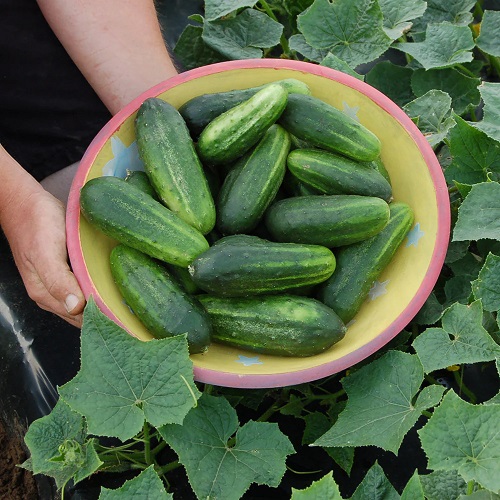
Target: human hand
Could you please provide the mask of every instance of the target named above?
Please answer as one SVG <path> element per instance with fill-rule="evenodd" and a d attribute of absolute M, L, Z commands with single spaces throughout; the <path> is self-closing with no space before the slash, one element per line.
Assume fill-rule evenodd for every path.
<path fill-rule="evenodd" d="M 22 202 L 10 203 L 2 214 L 2 227 L 10 245 L 15 262 L 29 296 L 40 308 L 54 313 L 76 327 L 81 327 L 83 309 L 85 305 L 85 299 L 77 281 L 69 267 L 66 246 L 65 219 L 65 209 L 63 204 L 40 186 L 31 190 L 27 196 L 16 196 L 16 200 L 22 200 Z"/>

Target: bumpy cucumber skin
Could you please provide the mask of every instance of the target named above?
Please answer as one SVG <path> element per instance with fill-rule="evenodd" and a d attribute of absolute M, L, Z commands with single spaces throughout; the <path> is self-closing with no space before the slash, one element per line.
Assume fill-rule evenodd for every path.
<path fill-rule="evenodd" d="M 272 204 L 265 214 L 265 223 L 273 239 L 280 242 L 290 242 L 321 245 L 331 248 L 349 245 L 368 238 L 378 233 L 387 224 L 389 217 L 389 205 L 382 198 L 354 195 L 310 195 L 287 198 Z"/>
<path fill-rule="evenodd" d="M 145 170 L 158 196 L 162 202 L 182 219 L 206 235 L 214 226 L 216 215 L 214 202 L 206 176 L 187 127 L 182 117 L 175 107 L 158 98 L 148 98 L 140 106 L 135 119 L 135 130 L 139 154 L 144 164 Z"/>
<path fill-rule="evenodd" d="M 185 292 L 179 284 L 168 272 L 164 266 L 157 261 L 143 253 L 125 245 L 117 245 L 110 253 L 110 266 L 113 278 L 121 294 L 128 305 L 152 335 L 156 338 L 163 338 L 186 333 L 190 354 L 205 352 L 210 344 L 212 329 L 211 321 L 206 311 L 197 300 Z"/>
<path fill-rule="evenodd" d="M 158 200 L 158 197 L 150 181 L 148 175 L 143 171 L 140 170 L 136 171 L 132 171 L 128 172 L 124 180 L 137 187 L 147 194 L 148 194 L 155 199 Z"/>
<path fill-rule="evenodd" d="M 381 149 L 381 143 L 377 136 L 360 123 L 331 105 L 311 95 L 294 94 L 289 96 L 287 105 L 279 119 L 279 123 L 293 135 L 315 146 L 335 153 L 339 153 L 356 160 L 363 161 L 373 161 L 379 156 Z"/>
<path fill-rule="evenodd" d="M 226 164 L 236 160 L 244 154 L 261 139 L 267 129 L 274 124 L 285 108 L 287 101 L 288 93 L 281 84 L 273 83 L 266 86 L 247 100 L 220 115 L 208 124 L 199 136 L 197 144 L 197 150 L 202 162 L 208 165 Z"/>
<path fill-rule="evenodd" d="M 86 182 L 80 191 L 80 210 L 89 223 L 111 238 L 130 246 L 160 260 L 186 268 L 195 258 L 209 247 L 207 240 L 200 232 L 185 222 L 163 205 L 144 192 L 120 178 L 107 176 L 92 179 Z"/>
<path fill-rule="evenodd" d="M 413 224 L 414 216 L 412 209 L 406 204 L 402 202 L 392 202 L 390 206 L 390 218 L 386 227 L 376 235 L 366 240 L 339 250 L 336 254 L 338 264 L 335 273 L 318 288 L 317 298 L 330 307 L 347 323 L 352 320 L 365 300 L 373 283 L 380 275 L 390 262 L 406 236 Z"/>
<path fill-rule="evenodd" d="M 196 139 L 207 125 L 215 118 L 235 106 L 240 104 L 248 99 L 264 88 L 268 84 L 264 84 L 259 86 L 238 90 L 233 90 L 224 92 L 205 94 L 192 98 L 179 108 L 179 112 L 183 117 L 191 133 L 192 137 Z M 275 81 L 286 89 L 288 93 L 295 93 L 310 94 L 311 92 L 307 84 L 294 78 Z"/>
<path fill-rule="evenodd" d="M 288 154 L 287 165 L 291 173 L 304 184 L 323 194 L 331 195 L 336 194 L 352 194 L 379 197 L 388 202 L 392 199 L 392 189 L 390 184 L 379 171 L 369 164 L 353 160 L 341 155 L 316 149 L 297 149 Z"/>
<path fill-rule="evenodd" d="M 330 348 L 344 337 L 346 329 L 344 324 L 334 311 L 315 299 L 293 295 L 264 296 L 257 298 L 225 298 L 208 295 L 199 295 L 199 300 L 208 312 L 213 326 L 212 341 L 259 353 L 288 357 L 306 357 L 316 355 Z"/>
<path fill-rule="evenodd" d="M 226 236 L 217 242 L 208 250 L 196 258 L 188 268 L 193 280 L 202 290 L 220 296 L 239 297 L 280 293 L 323 282 L 331 276 L 335 269 L 335 257 L 331 250 L 318 245 L 303 245 L 292 243 L 276 243 L 251 235 Z"/>
<path fill-rule="evenodd" d="M 286 161 L 290 146 L 290 137 L 287 131 L 279 125 L 275 124 L 270 126 L 256 146 L 240 159 L 226 177 L 219 193 L 217 205 L 217 228 L 224 234 L 248 233 L 254 229 L 259 222 L 267 208 L 274 199 L 283 180 L 286 169 Z"/>

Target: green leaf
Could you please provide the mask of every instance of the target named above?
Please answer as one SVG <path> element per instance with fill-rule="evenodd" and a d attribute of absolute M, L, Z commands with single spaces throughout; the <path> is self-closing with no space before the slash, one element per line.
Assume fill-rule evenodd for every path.
<path fill-rule="evenodd" d="M 297 25 L 309 45 L 317 49 L 326 49 L 345 62 L 352 68 L 364 63 L 372 61 L 382 54 L 389 48 L 391 40 L 384 31 L 382 14 L 378 2 L 374 0 L 361 0 L 354 2 L 350 0 L 338 0 L 334 2 L 327 0 L 315 0 L 313 4 L 304 12 L 297 17 Z"/>
<path fill-rule="evenodd" d="M 500 184 L 496 182 L 484 182 L 473 185 L 469 193 L 463 201 L 458 210 L 458 218 L 453 231 L 453 241 L 489 239 L 500 240 Z"/>
<path fill-rule="evenodd" d="M 490 253 L 487 257 L 477 279 L 472 282 L 472 290 L 475 298 L 481 300 L 484 309 L 491 312 L 500 310 L 500 257 Z"/>
<path fill-rule="evenodd" d="M 447 280 L 444 287 L 445 294 L 446 296 L 445 307 L 449 307 L 456 302 L 467 305 L 470 301 L 470 298 L 472 294 L 471 285 L 471 281 L 470 277 L 461 275 L 459 276 L 455 276 Z"/>
<path fill-rule="evenodd" d="M 418 471 L 416 470 L 406 485 L 401 495 L 401 500 L 425 500 L 424 492 Z"/>
<path fill-rule="evenodd" d="M 484 104 L 483 113 L 483 119 L 477 122 L 473 122 L 472 125 L 481 130 L 494 140 L 500 141 L 500 83 L 496 82 L 484 82 L 478 87 Z"/>
<path fill-rule="evenodd" d="M 460 500 L 500 500 L 500 495 L 483 489 L 484 490 L 480 490 L 476 491 L 469 495 L 462 495 L 457 499 Z"/>
<path fill-rule="evenodd" d="M 188 25 L 183 31 L 175 46 L 173 51 L 176 57 L 180 62 L 185 70 L 189 70 L 194 68 L 228 60 L 219 53 L 211 48 L 203 41 L 202 37 L 203 27 Z"/>
<path fill-rule="evenodd" d="M 75 412 L 60 399 L 49 414 L 34 421 L 30 426 L 25 436 L 25 442 L 31 454 L 29 462 L 22 465 L 36 474 L 43 474 L 54 478 L 58 489 L 61 489 L 71 478 L 76 483 L 88 477 L 98 469 L 102 463 L 95 450 L 95 440 L 88 437 L 84 418 Z"/>
<path fill-rule="evenodd" d="M 86 417 L 90 434 L 116 437 L 124 441 L 133 437 L 142 429 L 145 419 L 154 426 L 170 423 L 181 423 L 199 395 L 193 380 L 193 371 L 185 336 L 177 336 L 160 340 L 142 341 L 130 335 L 102 313 L 91 298 L 85 309 L 81 336 L 81 368 L 75 377 L 59 389 L 62 399 L 73 409 Z"/>
<path fill-rule="evenodd" d="M 485 488 L 495 492 L 500 491 L 500 476 L 498 472 L 500 468 L 500 429 L 498 425 L 500 418 L 500 405 L 473 405 L 463 401 L 454 391 L 449 391 L 424 427 L 418 431 L 423 448 L 428 458 L 428 467 L 433 470 L 457 470 L 465 481 L 475 481 Z"/>
<path fill-rule="evenodd" d="M 422 411 L 427 408 L 431 399 L 431 406 L 437 402 L 434 398 L 437 394 L 424 393 L 414 402 L 415 397 L 423 381 L 424 375 L 423 368 L 417 356 L 397 351 L 390 351 L 341 380 L 348 397 L 346 407 L 330 430 L 313 443 L 314 445 L 328 447 L 373 445 L 397 453 L 404 437 L 417 421 Z"/>
<path fill-rule="evenodd" d="M 441 318 L 443 311 L 443 306 L 438 300 L 436 296 L 435 292 L 431 292 L 431 293 L 426 301 L 415 317 L 414 320 L 417 324 L 422 325 L 431 325 L 437 322 Z"/>
<path fill-rule="evenodd" d="M 139 498 L 159 500 L 169 500 L 173 499 L 172 494 L 166 492 L 162 482 L 158 475 L 155 471 L 153 466 L 151 465 L 134 478 L 125 482 L 120 488 L 114 489 L 110 489 L 103 487 L 99 496 L 99 500 L 118 500 L 128 498 Z"/>
<path fill-rule="evenodd" d="M 484 52 L 495 57 L 500 57 L 500 45 L 498 41 L 500 37 L 500 11 L 494 10 L 485 10 L 482 17 L 480 33 L 476 40 L 476 45 Z"/>
<path fill-rule="evenodd" d="M 422 0 L 409 0 L 402 2 L 399 0 L 378 0 L 381 9 L 383 14 L 384 22 L 384 30 L 391 40 L 395 40 L 399 38 L 411 28 L 413 19 L 417 18 L 423 15 L 427 7 L 427 3 Z"/>
<path fill-rule="evenodd" d="M 449 0 L 445 2 L 441 0 L 427 0 L 427 8 L 422 17 L 415 20 L 412 31 L 425 31 L 425 27 L 431 23 L 436 23 L 447 22 L 458 25 L 467 26 L 474 20 L 471 11 L 477 1 L 473 0 Z"/>
<path fill-rule="evenodd" d="M 340 71 L 356 78 L 363 81 L 364 80 L 364 76 L 358 73 L 349 67 L 347 63 L 331 53 L 328 53 L 326 57 L 320 62 L 321 65 Z"/>
<path fill-rule="evenodd" d="M 452 99 L 452 108 L 459 116 L 470 108 L 479 105 L 480 99 L 480 94 L 478 88 L 481 82 L 481 78 L 474 78 L 466 75 L 454 68 L 443 68 L 441 69 L 429 69 L 431 70 L 418 69 L 412 73 L 411 87 L 414 93 L 417 97 L 421 96 L 431 90 L 440 90 L 449 94 Z"/>
<path fill-rule="evenodd" d="M 471 31 L 467 26 L 459 26 L 447 22 L 438 24 L 431 24 L 427 25 L 425 40 L 421 42 L 404 42 L 395 44 L 392 46 L 408 54 L 413 57 L 427 70 L 435 68 L 443 68 L 452 66 L 457 64 L 469 62 L 473 60 L 472 50 L 474 47 L 474 42 Z"/>
<path fill-rule="evenodd" d="M 420 477 L 425 496 L 427 500 L 456 500 L 461 494 L 466 492 L 467 486 L 463 479 L 456 470 L 438 470 Z"/>
<path fill-rule="evenodd" d="M 285 471 L 285 458 L 294 452 L 294 448 L 286 436 L 281 433 L 277 424 L 251 421 L 239 428 L 236 412 L 224 398 L 210 396 L 205 394 L 200 398 L 198 406 L 189 412 L 181 426 L 175 424 L 163 426 L 159 429 L 161 435 L 179 456 L 179 461 L 184 465 L 191 485 L 198 498 L 208 499 L 223 498 L 227 500 L 238 500 L 252 483 L 265 484 L 274 487 L 278 486 Z M 235 432 L 234 444 L 227 441 Z"/>
<path fill-rule="evenodd" d="M 283 25 L 275 21 L 265 14 L 255 10 L 247 9 L 235 17 L 224 20 L 211 21 L 204 23 L 202 38 L 207 45 L 229 59 L 235 60 L 240 59 L 261 58 L 263 54 L 262 48 L 269 48 L 279 44 L 281 35 L 283 30 Z"/>
<path fill-rule="evenodd" d="M 205 16 L 208 21 L 212 21 L 216 19 L 220 18 L 237 10 L 244 7 L 253 7 L 258 1 L 238 0 L 205 0 Z"/>
<path fill-rule="evenodd" d="M 455 262 L 463 258 L 467 254 L 470 243 L 469 241 L 459 241 L 455 242 L 450 242 L 447 252 L 445 263 L 448 264 Z"/>
<path fill-rule="evenodd" d="M 495 359 L 495 354 L 500 356 L 500 348 L 493 340 L 482 324 L 482 309 L 480 300 L 468 305 L 456 303 L 449 307 L 444 313 L 442 319 L 442 328 L 430 328 L 421 333 L 413 342 L 413 346 L 423 365 L 426 373 L 430 372 L 456 364 L 473 363 Z"/>
<path fill-rule="evenodd" d="M 376 462 L 368 471 L 362 481 L 356 489 L 350 500 L 364 500 L 368 499 L 373 500 L 399 500 L 400 496 L 387 478 L 381 466 Z"/>
<path fill-rule="evenodd" d="M 303 500 L 307 499 L 314 500 L 320 499 L 337 500 L 342 500 L 338 487 L 333 478 L 332 472 L 330 472 L 318 480 L 312 483 L 309 487 L 302 490 L 299 490 L 292 487 L 292 493 L 291 500 Z"/>
<path fill-rule="evenodd" d="M 379 90 L 401 107 L 414 99 L 414 95 L 410 84 L 413 72 L 412 68 L 397 65 L 389 61 L 383 61 L 378 63 L 366 74 L 365 81 L 372 86 Z"/>
<path fill-rule="evenodd" d="M 439 90 L 430 90 L 430 91 L 408 103 L 403 107 L 404 111 L 413 119 L 431 146 L 435 146 L 444 140 L 455 123 L 454 119 L 451 115 L 451 97 L 446 93 Z"/>
<path fill-rule="evenodd" d="M 457 115 L 454 115 L 456 125 L 450 130 L 449 140 L 452 162 L 445 172 L 445 176 L 448 181 L 455 181 L 467 184 L 476 184 L 486 181 L 490 172 L 500 172 L 500 143 L 490 138 L 483 132 L 479 130 Z"/>
<path fill-rule="evenodd" d="M 308 44 L 305 38 L 302 34 L 294 34 L 289 39 L 289 45 L 290 49 L 297 52 L 303 56 L 307 59 L 311 61 L 319 63 L 327 57 L 330 53 L 328 49 L 317 49 Z"/>

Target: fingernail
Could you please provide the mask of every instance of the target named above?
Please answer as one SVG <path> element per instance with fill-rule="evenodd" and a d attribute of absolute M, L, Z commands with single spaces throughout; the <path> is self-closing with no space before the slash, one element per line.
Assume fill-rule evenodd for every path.
<path fill-rule="evenodd" d="M 66 298 L 65 300 L 65 304 L 66 310 L 67 310 L 69 314 L 78 304 L 79 300 L 77 296 L 73 294 L 69 294 Z"/>

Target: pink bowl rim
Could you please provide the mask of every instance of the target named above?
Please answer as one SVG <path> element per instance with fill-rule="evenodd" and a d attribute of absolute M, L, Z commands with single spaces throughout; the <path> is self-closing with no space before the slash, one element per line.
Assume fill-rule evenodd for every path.
<path fill-rule="evenodd" d="M 448 188 L 440 165 L 431 147 L 421 132 L 404 111 L 390 99 L 375 88 L 356 78 L 336 70 L 313 63 L 279 59 L 249 59 L 216 63 L 183 72 L 147 90 L 114 115 L 95 137 L 86 150 L 72 184 L 67 202 L 66 225 L 68 253 L 72 268 L 87 299 L 92 295 L 98 306 L 105 314 L 123 327 L 105 303 L 90 279 L 82 279 L 86 274 L 86 266 L 79 238 L 79 191 L 86 178 L 88 170 L 105 142 L 114 134 L 128 116 L 136 111 L 146 98 L 154 97 L 180 84 L 197 78 L 230 70 L 266 68 L 285 69 L 307 73 L 331 79 L 362 93 L 397 120 L 417 145 L 428 167 L 434 185 L 438 212 L 438 228 L 436 242 L 428 270 L 415 295 L 400 315 L 374 339 L 351 353 L 339 359 L 306 369 L 291 372 L 271 374 L 244 374 L 225 372 L 194 366 L 194 377 L 196 381 L 220 386 L 240 388 L 267 388 L 288 386 L 314 381 L 340 372 L 362 361 L 383 347 L 407 326 L 423 305 L 435 286 L 444 262 L 448 245 L 451 224 Z"/>

